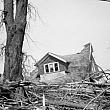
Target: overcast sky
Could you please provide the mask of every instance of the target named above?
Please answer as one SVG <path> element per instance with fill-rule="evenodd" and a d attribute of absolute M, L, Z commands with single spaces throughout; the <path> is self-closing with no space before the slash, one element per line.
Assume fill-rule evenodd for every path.
<path fill-rule="evenodd" d="M 63 55 L 76 53 L 81 51 L 81 50 L 86 43 L 91 42 L 93 46 L 94 50 L 93 54 L 98 65 L 99 64 L 102 68 L 106 69 L 110 68 L 110 2 L 102 2 L 99 0 L 30 0 L 32 4 L 38 8 L 38 12 L 40 16 L 40 19 L 37 15 L 36 20 L 33 14 L 33 18 L 30 23 L 30 32 L 29 30 L 30 37 L 34 40 L 32 41 L 27 34 L 28 43 L 26 39 L 27 38 L 25 38 L 23 51 L 34 56 L 36 59 L 40 59 L 43 56 L 48 52 L 52 52 L 56 54 Z"/>

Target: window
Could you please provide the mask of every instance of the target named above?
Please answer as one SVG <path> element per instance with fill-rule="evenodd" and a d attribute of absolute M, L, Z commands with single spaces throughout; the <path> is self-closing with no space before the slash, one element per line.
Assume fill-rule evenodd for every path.
<path fill-rule="evenodd" d="M 54 72 L 54 68 L 53 64 L 49 64 L 49 66 L 50 72 Z"/>
<path fill-rule="evenodd" d="M 59 63 L 58 62 L 54 62 L 52 63 L 44 64 L 44 73 L 48 73 L 57 72 L 59 71 Z"/>
<path fill-rule="evenodd" d="M 48 65 L 45 65 L 45 69 L 46 73 L 49 73 L 49 70 Z"/>
<path fill-rule="evenodd" d="M 54 63 L 55 71 L 58 71 L 59 70 L 58 63 Z"/>

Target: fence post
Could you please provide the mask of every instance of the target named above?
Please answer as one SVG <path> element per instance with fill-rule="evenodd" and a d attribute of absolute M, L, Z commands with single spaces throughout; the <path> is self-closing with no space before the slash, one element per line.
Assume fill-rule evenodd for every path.
<path fill-rule="evenodd" d="M 43 98 L 42 96 L 43 100 L 42 99 L 43 106 L 43 110 L 45 110 L 46 106 L 45 108 L 45 94 L 43 92 Z"/>

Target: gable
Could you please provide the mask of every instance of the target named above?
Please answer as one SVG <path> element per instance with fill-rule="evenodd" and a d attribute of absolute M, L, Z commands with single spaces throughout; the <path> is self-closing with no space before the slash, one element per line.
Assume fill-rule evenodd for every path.
<path fill-rule="evenodd" d="M 44 62 L 47 58 L 51 56 L 52 57 L 65 63 L 66 63 L 68 62 L 64 59 L 60 57 L 59 56 L 52 53 L 48 52 L 44 57 L 35 64 L 35 66 L 39 65 L 39 64 Z"/>

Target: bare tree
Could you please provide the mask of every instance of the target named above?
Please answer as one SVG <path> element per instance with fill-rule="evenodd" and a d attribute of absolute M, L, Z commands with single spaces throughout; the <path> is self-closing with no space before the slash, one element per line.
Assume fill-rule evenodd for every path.
<path fill-rule="evenodd" d="M 15 0 L 16 4 L 15 6 L 14 6 L 14 0 L 6 0 L 2 1 L 4 2 L 4 10 L 3 12 L 4 16 L 3 21 L 5 24 L 6 31 L 7 35 L 5 51 L 5 58 L 4 71 L 3 76 L 4 74 L 4 82 L 5 80 L 14 81 L 18 81 L 22 80 L 23 76 L 22 75 L 22 59 L 23 57 L 22 50 L 24 38 L 26 25 L 27 23 L 27 12 L 28 0 Z M 16 6 L 15 13 L 14 10 L 15 7 Z"/>

